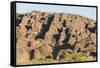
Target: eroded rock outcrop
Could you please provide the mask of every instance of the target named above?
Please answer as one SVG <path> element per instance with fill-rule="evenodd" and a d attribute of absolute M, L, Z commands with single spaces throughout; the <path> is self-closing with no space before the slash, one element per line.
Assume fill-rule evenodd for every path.
<path fill-rule="evenodd" d="M 64 13 L 50 13 L 37 11 L 33 11 L 30 13 L 28 13 L 24 15 L 15 15 L 17 16 L 16 35 L 16 44 L 17 58 L 16 58 L 18 62 L 24 63 L 28 63 L 28 62 L 37 58 L 40 59 L 45 59 L 49 56 L 53 59 L 57 60 L 58 63 L 59 59 L 61 59 L 60 56 L 61 56 L 65 53 L 71 53 L 69 54 L 76 53 L 80 53 L 80 52 L 84 53 L 88 53 L 89 57 L 90 56 L 96 57 L 96 55 L 95 56 L 90 53 L 94 53 L 96 54 L 96 31 L 96 21 L 93 20 L 88 18 L 77 15 Z M 41 57 L 36 57 L 39 56 Z M 24 59 L 23 57 L 24 55 Z"/>

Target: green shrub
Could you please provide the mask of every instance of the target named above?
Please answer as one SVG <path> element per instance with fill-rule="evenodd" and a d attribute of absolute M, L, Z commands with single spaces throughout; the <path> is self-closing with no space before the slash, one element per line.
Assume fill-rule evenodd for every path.
<path fill-rule="evenodd" d="M 91 61 L 95 59 L 93 57 L 88 55 L 84 53 L 73 53 L 71 54 L 65 54 L 64 56 L 64 60 L 66 60 L 66 62 L 74 62 L 87 61 Z"/>
<path fill-rule="evenodd" d="M 51 58 L 49 59 L 47 59 L 43 62 L 44 64 L 49 63 L 56 63 L 56 60 L 55 60 Z"/>

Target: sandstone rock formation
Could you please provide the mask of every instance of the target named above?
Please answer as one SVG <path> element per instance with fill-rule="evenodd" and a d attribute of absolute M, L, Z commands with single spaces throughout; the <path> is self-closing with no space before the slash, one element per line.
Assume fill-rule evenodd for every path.
<path fill-rule="evenodd" d="M 31 13 L 23 14 L 25 15 L 17 14 L 16 16 L 17 20 L 16 18 L 17 23 L 16 28 L 16 46 L 17 56 L 16 58 L 18 62 L 25 63 L 29 63 L 29 61 L 36 59 L 41 60 L 41 59 L 45 60 L 49 55 L 52 59 L 59 61 L 61 60 L 60 56 L 62 56 L 66 53 L 71 53 L 69 54 L 78 53 L 88 53 L 89 56 L 96 57 L 96 45 L 97 47 L 96 40 L 96 21 L 93 20 L 86 17 L 81 16 L 67 13 L 52 13 L 36 11 L 32 11 Z M 91 61 L 90 59 L 89 61 Z"/>

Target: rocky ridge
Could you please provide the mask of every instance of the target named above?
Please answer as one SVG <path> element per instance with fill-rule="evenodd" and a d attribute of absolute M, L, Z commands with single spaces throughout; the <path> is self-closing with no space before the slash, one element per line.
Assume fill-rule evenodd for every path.
<path fill-rule="evenodd" d="M 50 58 L 56 61 L 53 63 L 56 63 L 63 62 L 62 59 L 63 61 L 64 57 L 65 54 L 76 54 L 83 53 L 87 55 L 88 56 L 93 57 L 90 59 L 86 61 L 89 61 L 96 60 L 96 31 L 96 21 L 93 20 L 86 17 L 81 16 L 73 14 L 65 13 L 52 13 L 37 11 L 32 11 L 32 12 L 25 14 L 16 14 L 16 53 L 17 51 L 16 59 L 18 63 L 27 64 L 29 64 L 30 61 L 35 60 L 45 60 L 49 58 Z M 64 62 L 66 62 L 68 62 L 69 61 L 65 61 L 65 59 Z M 77 61 L 79 61 L 78 59 Z"/>

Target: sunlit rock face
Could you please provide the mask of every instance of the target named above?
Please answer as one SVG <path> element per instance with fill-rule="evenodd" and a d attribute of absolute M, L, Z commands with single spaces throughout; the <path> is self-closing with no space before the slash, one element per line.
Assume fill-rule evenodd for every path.
<path fill-rule="evenodd" d="M 87 59 L 81 59 L 84 61 L 89 61 L 96 60 L 96 31 L 96 21 L 93 20 L 86 17 L 81 16 L 67 13 L 52 13 L 36 11 L 32 11 L 32 12 L 25 14 L 16 14 L 16 21 L 17 25 L 16 26 L 16 50 L 17 54 L 16 55 L 16 59 L 18 64 L 35 64 L 35 61 L 41 61 L 36 63 L 38 64 L 42 64 L 47 62 L 45 61 L 51 59 L 53 61 L 49 63 L 69 62 L 73 62 L 82 61 L 80 60 L 72 60 L 74 59 L 67 60 L 66 57 L 68 58 L 69 56 L 75 54 L 75 55 L 79 55 L 79 59 L 81 54 L 84 56 L 83 54 L 85 54 Z M 33 63 L 30 61 L 34 61 Z"/>

